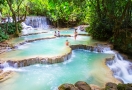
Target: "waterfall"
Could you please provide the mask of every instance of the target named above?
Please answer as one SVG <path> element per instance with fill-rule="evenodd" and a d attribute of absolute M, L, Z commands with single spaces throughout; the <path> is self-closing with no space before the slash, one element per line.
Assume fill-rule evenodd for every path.
<path fill-rule="evenodd" d="M 103 49 L 103 53 L 107 53 L 114 54 L 114 56 L 113 60 L 111 59 L 107 61 L 107 66 L 112 70 L 114 77 L 122 81 L 124 82 L 122 83 L 131 83 L 132 81 L 132 62 L 129 61 L 125 59 L 122 55 L 115 51 L 109 49 L 111 48 L 108 47 L 104 47 Z"/>
<path fill-rule="evenodd" d="M 119 53 L 115 53 L 115 55 L 114 60 L 110 61 L 107 61 L 107 66 L 112 70 L 115 77 L 116 78 L 123 81 L 125 83 L 131 83 L 132 81 L 132 62 L 125 60 L 124 61 L 123 55 L 122 57 Z"/>
<path fill-rule="evenodd" d="M 34 28 L 46 29 L 50 26 L 47 25 L 49 24 L 47 18 L 42 16 L 27 16 L 27 17 L 24 23 L 29 26 L 30 26 Z"/>

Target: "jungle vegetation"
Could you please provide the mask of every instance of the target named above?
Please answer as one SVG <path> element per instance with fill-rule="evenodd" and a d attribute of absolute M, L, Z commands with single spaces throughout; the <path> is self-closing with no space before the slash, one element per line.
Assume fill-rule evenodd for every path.
<path fill-rule="evenodd" d="M 55 27 L 71 27 L 76 26 L 82 24 L 88 24 L 91 26 L 87 28 L 87 32 L 89 32 L 93 38 L 100 40 L 107 41 L 111 43 L 115 46 L 115 48 L 121 51 L 129 54 L 132 55 L 132 0 L 0 0 L 0 12 L 2 13 L 2 17 L 11 17 L 13 18 L 13 22 L 15 26 L 15 27 L 14 31 L 9 31 L 12 29 L 9 29 L 8 24 L 9 26 L 12 24 L 5 23 L 6 28 L 3 29 L 1 26 L 0 31 L 0 41 L 7 39 L 9 34 L 6 32 L 14 32 L 15 35 L 18 36 L 20 31 L 19 28 L 19 23 L 20 23 L 25 20 L 26 16 L 44 16 L 48 17 Z M 16 17 L 17 18 L 19 19 L 17 21 Z"/>

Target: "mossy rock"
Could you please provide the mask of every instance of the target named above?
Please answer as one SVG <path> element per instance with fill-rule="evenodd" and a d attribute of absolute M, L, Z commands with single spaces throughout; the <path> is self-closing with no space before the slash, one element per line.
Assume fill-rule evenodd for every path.
<path fill-rule="evenodd" d="M 117 88 L 119 89 L 117 90 L 132 90 L 132 84 L 118 84 Z"/>
<path fill-rule="evenodd" d="M 106 84 L 105 90 L 119 90 L 117 88 L 117 84 L 109 82 L 107 83 Z"/>
<path fill-rule="evenodd" d="M 75 86 L 80 90 L 92 90 L 91 87 L 85 82 L 83 81 L 79 81 L 75 83 Z"/>
<path fill-rule="evenodd" d="M 62 84 L 62 85 L 58 87 L 58 90 L 80 90 L 77 88 L 72 84 L 64 83 L 66 84 Z"/>

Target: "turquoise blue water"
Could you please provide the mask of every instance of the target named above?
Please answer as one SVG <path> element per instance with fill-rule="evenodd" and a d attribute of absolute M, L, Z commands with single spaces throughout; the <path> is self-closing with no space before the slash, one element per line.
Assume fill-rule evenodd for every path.
<path fill-rule="evenodd" d="M 62 53 L 66 53 L 67 49 L 65 45 L 66 40 L 68 40 L 70 43 L 70 45 L 81 44 L 83 44 L 88 45 L 96 42 L 97 41 L 90 39 L 92 38 L 88 36 L 84 36 L 78 35 L 77 39 L 75 41 L 74 37 L 59 37 L 52 39 L 47 39 L 38 41 L 30 42 L 32 43 L 27 43 L 23 45 L 18 46 L 18 49 L 7 52 L 0 55 L 1 58 L 9 60 L 8 59 L 14 60 L 14 58 L 17 59 L 17 57 L 20 61 L 20 59 L 24 59 L 32 57 L 37 57 L 41 56 L 39 57 L 52 56 L 57 56 L 61 54 Z M 38 35 L 34 36 L 36 35 L 30 35 L 25 38 L 29 38 L 28 39 L 31 37 L 32 38 L 36 37 L 34 38 L 37 38 L 39 34 Z M 44 35 L 41 36 L 44 37 Z M 17 39 L 16 41 L 18 41 Z"/>
<path fill-rule="evenodd" d="M 10 42 L 10 43 L 15 44 L 22 42 L 25 40 L 30 40 L 40 38 L 44 38 L 53 37 L 54 35 L 54 30 L 45 30 L 47 31 L 43 30 L 36 30 L 32 29 L 34 30 L 29 30 L 25 33 L 28 34 L 41 32 L 45 32 L 44 31 L 47 33 L 42 33 L 34 35 L 22 36 L 18 38 L 11 39 Z M 65 30 L 58 30 L 60 31 L 60 35 L 69 35 L 74 36 L 74 30 L 72 29 L 69 29 Z M 84 32 L 78 31 L 78 34 L 87 34 L 87 32 Z M 56 31 L 57 31 L 57 30 L 56 29 Z"/>
<path fill-rule="evenodd" d="M 106 73 L 101 71 L 101 69 L 105 67 L 101 66 L 103 67 L 98 67 L 100 63 L 96 63 L 98 62 L 102 62 L 106 57 L 110 57 L 112 55 L 106 54 L 96 53 L 90 52 L 83 50 L 74 50 L 72 54 L 72 55 L 71 59 L 62 63 L 55 64 L 49 65 L 44 65 L 38 64 L 21 68 L 17 71 L 16 70 L 17 75 L 11 78 L 3 83 L 0 84 L 0 90 L 57 90 L 57 87 L 62 84 L 65 83 L 71 83 L 73 84 L 78 81 L 84 81 L 90 84 L 94 84 L 97 85 L 102 86 L 105 82 L 100 81 L 101 78 L 97 77 L 97 74 L 92 74 L 92 72 L 97 71 L 97 70 L 102 73 L 98 73 L 98 75 L 101 74 Z"/>
<path fill-rule="evenodd" d="M 107 72 L 105 65 L 103 60 L 107 57 L 111 57 L 113 55 L 109 54 L 97 53 L 90 52 L 83 50 L 73 50 L 71 59 L 62 63 L 55 64 L 49 65 L 44 65 L 38 64 L 21 68 L 17 69 L 15 69 L 15 75 L 14 75 L 9 79 L 5 81 L 0 84 L 0 90 L 57 90 L 58 86 L 64 83 L 71 83 L 73 84 L 78 81 L 84 81 L 90 84 L 94 84 L 96 85 L 103 86 L 108 80 L 109 77 L 104 77 Z M 53 39 L 47 39 L 33 42 L 18 46 L 18 49 L 14 50 L 1 54 L 0 55 L 1 59 L 8 60 L 17 60 L 26 59 L 32 57 L 41 57 L 57 56 L 61 54 L 66 53 L 69 49 L 65 44 L 66 40 L 70 41 L 70 45 L 80 44 L 91 45 L 98 42 L 99 41 L 94 40 L 89 36 L 84 36 L 78 35 L 76 39 L 76 40 L 72 37 L 57 37 Z M 55 34 L 53 30 L 50 30 L 45 33 L 35 35 L 23 36 L 12 40 L 11 43 L 16 43 L 28 40 L 39 38 L 44 38 L 51 37 Z M 60 34 L 63 35 L 69 35 L 73 36 L 74 34 L 74 30 L 72 29 L 68 29 L 70 30 L 60 30 Z M 33 30 L 26 32 L 28 33 L 41 32 L 41 30 Z M 78 31 L 78 33 L 82 34 L 86 34 L 86 32 L 82 32 Z"/>

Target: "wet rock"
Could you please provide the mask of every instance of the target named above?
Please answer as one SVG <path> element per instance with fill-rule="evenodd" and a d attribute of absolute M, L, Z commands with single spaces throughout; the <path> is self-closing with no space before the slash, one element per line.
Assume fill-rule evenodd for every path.
<path fill-rule="evenodd" d="M 70 47 L 72 50 L 79 49 L 78 45 L 70 45 Z"/>
<path fill-rule="evenodd" d="M 85 44 L 83 47 L 84 50 L 87 50 L 87 46 Z"/>
<path fill-rule="evenodd" d="M 71 37 L 71 35 L 60 35 L 60 37 Z"/>
<path fill-rule="evenodd" d="M 25 60 L 27 59 L 23 60 L 23 66 L 27 66 L 27 60 Z"/>
<path fill-rule="evenodd" d="M 90 46 L 89 49 L 90 51 L 94 51 L 94 47 L 92 46 Z"/>
<path fill-rule="evenodd" d="M 57 59 L 57 63 L 63 62 L 63 56 L 59 56 Z"/>
<path fill-rule="evenodd" d="M 57 88 L 59 89 L 57 90 L 80 90 L 77 88 L 72 84 L 65 83 L 67 84 L 63 84 Z"/>
<path fill-rule="evenodd" d="M 58 63 L 58 57 L 55 57 L 54 60 L 55 63 Z"/>
<path fill-rule="evenodd" d="M 84 49 L 84 45 L 78 45 L 78 49 Z"/>
<path fill-rule="evenodd" d="M 39 62 L 39 57 L 36 57 L 35 60 L 36 64 L 40 63 Z"/>
<path fill-rule="evenodd" d="M 119 90 L 117 88 L 117 84 L 110 82 L 106 83 L 105 87 L 106 85 L 105 90 Z"/>
<path fill-rule="evenodd" d="M 13 67 L 14 65 L 13 61 L 9 60 L 7 61 L 8 65 Z"/>
<path fill-rule="evenodd" d="M 47 64 L 48 62 L 48 58 L 41 58 L 41 64 Z"/>
<path fill-rule="evenodd" d="M 89 50 L 90 48 L 90 46 L 86 46 L 86 50 Z"/>
<path fill-rule="evenodd" d="M 79 81 L 75 83 L 75 86 L 80 90 L 92 90 L 91 87 L 85 82 L 83 81 Z"/>
<path fill-rule="evenodd" d="M 52 59 L 53 58 L 48 58 L 47 62 L 49 63 L 47 64 L 53 64 Z"/>
<path fill-rule="evenodd" d="M 64 61 L 68 60 L 67 55 L 63 55 L 63 61 Z"/>

